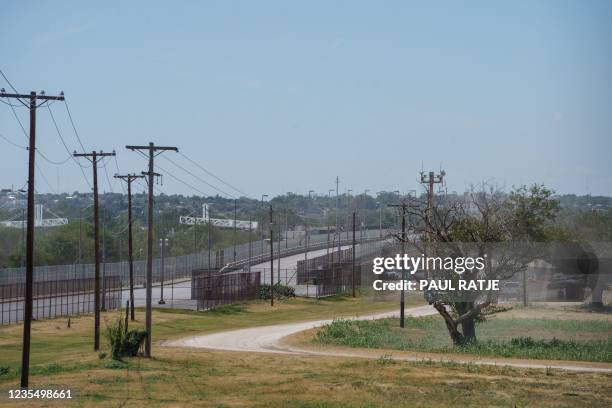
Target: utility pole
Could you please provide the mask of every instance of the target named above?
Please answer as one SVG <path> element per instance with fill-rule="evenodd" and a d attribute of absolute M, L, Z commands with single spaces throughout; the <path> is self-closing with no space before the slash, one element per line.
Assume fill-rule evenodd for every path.
<path fill-rule="evenodd" d="M 351 278 L 352 292 L 352 298 L 356 297 L 355 280 L 355 259 L 356 241 L 355 237 L 356 221 L 356 211 L 353 211 L 352 218 L 352 274 Z"/>
<path fill-rule="evenodd" d="M 133 231 L 132 222 L 133 224 L 132 215 L 132 194 L 131 185 L 133 181 L 139 178 L 144 178 L 144 175 L 137 175 L 133 173 L 131 174 L 121 175 L 115 174 L 114 177 L 121 180 L 126 181 L 127 185 L 128 201 L 128 251 L 129 273 L 129 279 L 130 291 L 129 295 L 130 299 L 130 316 L 132 321 L 135 320 L 134 297 L 133 265 Z"/>
<path fill-rule="evenodd" d="M 22 352 L 21 379 L 21 388 L 28 388 L 31 330 L 31 326 L 33 306 L 34 234 L 34 210 L 35 176 L 36 136 L 36 111 L 38 107 L 46 103 L 50 100 L 64 100 L 64 95 L 62 91 L 59 96 L 46 96 L 43 90 L 39 95 L 34 90 L 28 94 L 20 94 L 16 93 L 12 94 L 6 93 L 4 87 L 0 91 L 0 98 L 9 98 L 16 99 L 23 105 L 29 108 L 30 122 L 30 127 L 28 151 L 28 183 L 27 206 L 26 257 L 26 279 L 24 309 L 24 322 Z M 42 101 L 39 105 L 37 101 Z"/>
<path fill-rule="evenodd" d="M 154 170 L 154 158 L 158 150 L 160 154 L 165 151 L 173 151 L 178 152 L 177 147 L 163 146 L 155 146 L 153 142 L 150 142 L 149 145 L 140 146 L 136 145 L 127 145 L 126 148 L 135 151 L 148 151 L 149 164 L 147 172 L 141 173 L 148 176 L 148 214 L 147 221 L 148 225 L 147 238 L 147 262 L 146 285 L 146 303 L 145 328 L 147 335 L 145 345 L 145 357 L 151 357 L 152 321 L 152 275 L 153 253 L 153 184 L 154 176 L 158 175 Z"/>
<path fill-rule="evenodd" d="M 406 252 L 405 244 L 406 242 L 406 220 L 407 206 L 405 202 L 401 204 L 389 204 L 388 207 L 397 207 L 401 208 L 402 219 L 401 224 L 401 239 L 402 257 Z M 401 282 L 402 288 L 400 296 L 400 327 L 404 329 L 405 323 L 405 290 L 404 286 L 405 276 L 405 271 L 402 267 L 402 280 Z"/>
<path fill-rule="evenodd" d="M 269 215 L 270 219 L 269 223 L 270 233 L 270 271 L 271 275 L 270 284 L 270 288 L 271 306 L 274 306 L 274 290 L 273 292 L 274 284 L 274 270 L 273 247 L 273 209 L 270 203 L 269 210 Z"/>
<path fill-rule="evenodd" d="M 433 221 L 432 215 L 433 211 L 433 201 L 434 191 L 433 193 L 434 184 L 443 183 L 446 174 L 443 169 L 439 174 L 435 175 L 433 171 L 430 171 L 427 176 L 424 172 L 420 172 L 420 180 L 421 184 L 427 184 L 427 201 L 426 224 L 426 230 L 427 242 L 430 244 L 432 231 L 430 227 Z M 431 279 L 431 275 L 429 269 L 427 269 L 427 279 Z"/>
<path fill-rule="evenodd" d="M 91 153 L 78 153 L 74 152 L 73 157 L 84 157 L 92 163 L 93 175 L 93 187 L 94 201 L 93 205 L 94 217 L 94 261 L 95 263 L 94 274 L 94 351 L 99 350 L 100 308 L 100 239 L 99 234 L 100 230 L 99 221 L 99 206 L 97 169 L 100 158 L 115 156 L 115 152 L 108 153 L 92 151 Z"/>

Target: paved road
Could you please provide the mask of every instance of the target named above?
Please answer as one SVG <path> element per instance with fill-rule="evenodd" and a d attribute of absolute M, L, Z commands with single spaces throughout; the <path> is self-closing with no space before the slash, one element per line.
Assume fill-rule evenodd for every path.
<path fill-rule="evenodd" d="M 33 315 L 35 319 L 42 319 L 51 317 L 93 313 L 93 293 L 74 295 L 67 295 L 34 300 Z M 174 282 L 165 282 L 163 291 L 165 303 L 164 305 L 157 304 L 161 298 L 161 286 L 157 285 L 152 288 L 153 307 L 181 308 L 186 309 L 196 309 L 197 301 L 191 299 L 191 279 Z M 0 321 L 4 323 L 14 323 L 23 320 L 23 313 L 24 301 L 0 303 Z M 290 285 L 295 285 L 295 272 L 298 260 L 304 259 L 304 253 L 281 257 L 281 279 L 284 283 L 286 278 Z M 262 270 L 262 283 L 268 283 L 270 279 L 270 261 L 251 266 L 252 271 Z M 144 287 L 139 287 L 134 289 L 134 302 L 137 307 L 144 307 L 146 303 L 146 291 Z M 129 289 L 121 289 L 121 305 L 124 306 L 129 297 Z M 322 249 L 309 252 L 309 258 L 325 254 L 328 250 Z M 278 265 L 278 259 L 274 260 L 275 276 Z M 112 308 L 118 306 L 108 304 L 107 307 Z M 341 249 L 349 248 L 346 246 Z"/>
<path fill-rule="evenodd" d="M 306 349 L 286 344 L 284 339 L 288 336 L 310 329 L 329 324 L 333 320 L 328 319 L 234 330 L 162 342 L 161 345 L 171 347 L 183 347 L 202 348 L 229 351 L 273 353 L 287 354 L 365 358 L 381 358 L 371 350 L 358 350 L 353 351 L 335 350 L 326 351 L 311 349 Z M 496 358 L 467 357 L 458 358 L 452 355 L 442 355 L 438 357 L 428 354 L 426 359 L 436 361 L 445 362 L 452 361 L 460 364 L 497 365 L 521 368 L 542 369 L 550 368 L 570 371 L 612 373 L 612 368 L 591 365 L 587 362 L 544 364 L 536 361 Z M 422 306 L 414 308 L 406 309 L 406 314 L 413 316 L 423 316 L 437 313 L 431 306 Z M 374 319 L 397 316 L 398 312 L 387 312 L 355 317 L 352 319 L 361 320 Z M 420 361 L 426 358 L 417 354 L 413 355 L 404 354 L 390 357 L 395 360 L 406 361 Z"/>

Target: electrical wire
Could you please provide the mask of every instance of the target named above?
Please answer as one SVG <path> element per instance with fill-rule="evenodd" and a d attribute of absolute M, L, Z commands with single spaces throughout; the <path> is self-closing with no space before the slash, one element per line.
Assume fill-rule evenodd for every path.
<path fill-rule="evenodd" d="M 53 188 L 44 174 L 44 173 L 38 165 L 38 163 L 35 163 L 36 168 L 38 171 L 39 176 L 41 177 L 46 185 L 52 193 L 57 194 L 59 193 Z"/>
<path fill-rule="evenodd" d="M 170 162 L 177 167 L 182 170 L 196 179 L 212 188 L 217 191 L 227 196 L 233 198 L 237 198 L 234 196 L 224 191 L 209 183 L 203 179 L 191 172 L 175 162 L 171 159 L 165 156 L 162 156 L 164 159 Z"/>
<path fill-rule="evenodd" d="M 71 156 L 67 157 L 65 160 L 61 161 L 55 161 L 50 159 L 45 155 L 42 152 L 38 147 L 36 150 L 36 152 L 38 155 L 47 162 L 54 165 L 63 165 L 69 161 L 71 160 Z"/>
<path fill-rule="evenodd" d="M 50 115 L 52 119 L 52 121 L 63 145 L 65 149 L 72 159 L 78 166 L 79 167 L 84 179 L 91 190 L 92 186 L 87 178 L 83 169 L 88 167 L 81 165 L 78 161 L 72 154 L 65 141 L 54 117 L 51 109 L 48 105 L 47 107 Z"/>
<path fill-rule="evenodd" d="M 1 133 L 0 134 L 0 138 L 4 139 L 7 142 L 13 146 L 24 150 L 27 150 L 27 147 L 23 146 L 20 145 L 14 142 L 5 136 Z"/>
<path fill-rule="evenodd" d="M 14 92 L 18 94 L 19 92 L 17 90 L 8 79 L 2 70 L 0 68 L 0 73 L 4 79 L 12 89 Z"/>
<path fill-rule="evenodd" d="M 113 156 L 115 164 L 116 170 L 117 170 L 117 174 L 121 174 L 121 172 L 118 165 L 117 156 Z M 126 188 L 122 182 L 120 182 L 120 185 L 123 192 L 123 194 L 127 194 Z"/>
<path fill-rule="evenodd" d="M 22 107 L 22 105 L 12 104 L 11 103 L 6 101 L 0 100 L 0 102 L 6 105 L 13 107 Z M 2 97 L 1 93 L 0 96 L 1 97 Z"/>
<path fill-rule="evenodd" d="M 181 152 L 177 153 L 209 175 L 213 177 L 228 187 L 241 194 L 246 197 L 249 197 L 249 195 L 225 181 L 208 170 Z"/>
<path fill-rule="evenodd" d="M 68 104 L 66 97 L 64 100 L 64 105 L 65 105 L 68 116 L 73 129 L 76 136 L 79 144 L 85 153 L 85 149 L 83 144 L 81 140 L 73 120 Z"/>
<path fill-rule="evenodd" d="M 62 165 L 69 161 L 71 157 L 69 157 L 62 161 L 56 161 L 49 158 L 37 147 L 36 151 L 39 156 L 43 159 L 51 164 L 58 165 Z M 11 109 L 27 141 L 28 135 L 19 117 L 11 105 Z M 19 146 L 8 140 L 5 136 L 1 136 L 10 143 L 17 147 L 21 147 L 27 150 L 27 147 Z"/>
<path fill-rule="evenodd" d="M 8 84 L 11 89 L 17 94 L 19 94 L 19 93 L 15 87 L 12 84 L 1 69 L 0 68 L 0 73 L 4 79 Z M 28 107 L 28 104 L 21 100 L 21 98 L 16 98 L 23 106 Z M 12 107 L 14 106 L 10 103 L 2 101 L 4 103 Z M 19 105 L 14 105 L 17 106 Z"/>
<path fill-rule="evenodd" d="M 110 180 L 106 166 L 103 167 L 105 175 L 109 188 L 112 194 L 113 193 L 114 193 L 113 187 Z"/>
<path fill-rule="evenodd" d="M 208 195 L 206 193 L 193 186 L 179 178 L 175 176 L 171 173 L 160 166 L 157 166 L 158 168 L 175 180 L 197 192 L 203 195 L 204 196 Z"/>

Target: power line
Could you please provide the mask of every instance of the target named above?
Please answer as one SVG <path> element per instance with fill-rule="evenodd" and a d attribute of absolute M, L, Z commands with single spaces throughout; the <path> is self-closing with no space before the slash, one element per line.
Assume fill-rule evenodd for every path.
<path fill-rule="evenodd" d="M 227 186 L 246 197 L 249 197 L 249 195 L 225 181 L 208 170 L 206 169 L 198 163 L 191 159 L 181 152 L 179 152 L 179 156 L 180 155 L 202 170 L 222 183 Z"/>
<path fill-rule="evenodd" d="M 108 185 L 111 191 L 111 193 L 114 193 L 113 188 L 111 184 L 110 177 L 109 179 L 108 172 L 106 166 L 104 166 L 105 177 L 106 177 Z"/>
<path fill-rule="evenodd" d="M 27 150 L 27 147 L 23 146 L 20 145 L 14 142 L 5 136 L 1 133 L 0 134 L 0 138 L 4 139 L 7 142 L 13 146 L 24 150 Z"/>
<path fill-rule="evenodd" d="M 116 156 L 112 157 L 114 158 L 115 165 L 117 172 L 117 174 L 121 174 L 121 172 L 119 168 L 118 163 Z M 124 183 L 120 183 L 120 185 L 124 194 L 127 194 L 126 187 L 122 184 Z"/>
<path fill-rule="evenodd" d="M 62 161 L 55 161 L 51 159 L 49 159 L 45 154 L 44 155 L 40 149 L 37 149 L 36 153 L 40 155 L 39 156 L 47 162 L 54 165 L 63 165 L 67 163 L 67 162 L 71 160 L 71 156 L 69 156 L 65 159 Z"/>
<path fill-rule="evenodd" d="M 8 79 L 2 70 L 0 68 L 0 73 L 5 80 L 11 88 L 15 93 L 19 93 L 16 89 Z"/>
<path fill-rule="evenodd" d="M 176 166 L 196 179 L 212 188 L 217 191 L 227 196 L 233 198 L 237 198 L 231 194 L 224 191 L 209 183 L 203 179 L 183 167 L 167 157 L 163 158 L 169 161 Z"/>
<path fill-rule="evenodd" d="M 204 192 L 195 187 L 179 178 L 171 173 L 160 166 L 156 165 L 158 168 L 175 180 L 197 192 L 202 195 L 205 196 L 208 194 Z"/>
<path fill-rule="evenodd" d="M 84 146 L 81 141 L 80 137 L 78 133 L 75 125 L 70 111 L 69 108 L 67 100 L 65 98 L 64 103 L 69 119 L 75 134 L 77 138 L 78 142 L 82 149 L 84 153 L 85 151 L 85 150 Z"/>
<path fill-rule="evenodd" d="M 13 107 L 20 107 L 23 105 L 12 104 L 9 102 L 5 102 L 7 101 L 0 100 L 0 102 L 1 102 L 6 105 Z"/>
<path fill-rule="evenodd" d="M 37 148 L 36 153 L 38 153 L 40 157 L 51 164 L 58 165 L 62 165 L 66 163 L 70 158 L 70 155 L 66 160 L 62 161 L 55 161 L 49 158 L 44 154 L 42 152 L 39 148 Z M 19 125 L 27 141 L 28 135 L 19 117 L 14 109 L 14 108 L 11 104 L 11 109 L 13 114 Z M 18 146 L 17 145 L 9 141 L 9 143 L 14 144 L 12 145 Z M 3 138 L 8 141 L 4 136 Z M 23 148 L 27 150 L 27 148 L 23 147 Z"/>
<path fill-rule="evenodd" d="M 58 135 L 62 143 L 62 144 L 67 152 L 72 158 L 75 164 L 77 164 L 84 178 L 90 189 L 92 188 L 92 186 L 86 176 L 84 170 L 84 166 L 80 164 L 72 154 L 65 141 L 62 135 L 58 125 L 55 119 L 51 109 L 48 105 L 47 107 L 50 115 Z"/>
<path fill-rule="evenodd" d="M 45 176 L 45 173 L 41 169 L 37 162 L 35 163 L 36 169 L 38 173 L 45 183 L 51 192 L 56 192 L 49 182 Z M 17 120 L 25 138 L 28 139 L 28 134 L 23 126 L 19 117 L 15 111 L 15 110 L 11 105 L 11 109 Z M 3 135 L 1 135 L 3 139 L 13 145 L 21 148 L 27 151 L 27 147 L 18 145 L 19 144 L 14 143 L 8 139 Z M 36 149 L 36 153 L 41 157 L 50 162 L 53 162 L 47 158 L 43 153 Z"/>
<path fill-rule="evenodd" d="M 42 178 L 46 185 L 52 193 L 58 194 L 58 191 L 53 188 L 41 169 L 38 165 L 38 163 L 36 163 L 36 168 L 38 171 L 40 177 Z"/>

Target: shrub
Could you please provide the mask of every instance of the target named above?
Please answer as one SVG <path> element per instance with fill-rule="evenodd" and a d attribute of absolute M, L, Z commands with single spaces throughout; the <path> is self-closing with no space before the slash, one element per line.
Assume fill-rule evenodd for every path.
<path fill-rule="evenodd" d="M 10 367 L 8 366 L 0 366 L 0 376 L 2 376 L 6 375 L 10 373 Z"/>
<path fill-rule="evenodd" d="M 274 297 L 279 299 L 284 298 L 295 297 L 295 289 L 292 287 L 278 283 L 273 285 L 273 289 Z M 270 284 L 262 284 L 260 287 L 260 299 L 269 300 L 270 298 Z"/>
<path fill-rule="evenodd" d="M 111 351 L 111 358 L 117 360 L 125 356 L 136 356 L 144 341 L 147 335 L 146 331 L 135 329 L 126 331 L 124 327 L 123 318 L 118 318 L 107 327 L 106 333 L 110 343 Z"/>

